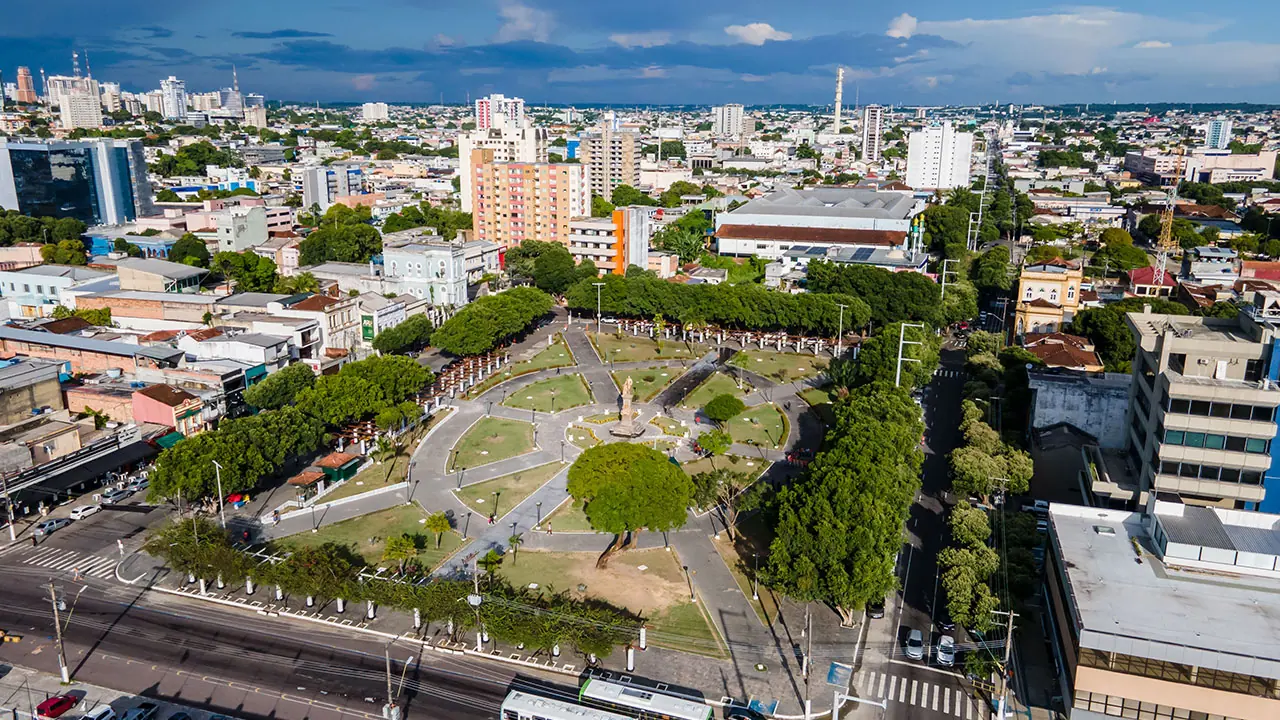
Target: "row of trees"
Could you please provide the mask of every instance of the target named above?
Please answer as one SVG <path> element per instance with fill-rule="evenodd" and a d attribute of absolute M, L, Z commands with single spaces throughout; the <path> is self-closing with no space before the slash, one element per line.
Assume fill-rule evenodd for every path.
<path fill-rule="evenodd" d="M 392 407 L 404 418 L 402 404 L 433 380 L 432 373 L 408 357 L 374 357 L 345 365 L 338 374 L 307 378 L 311 371 L 303 364 L 291 365 L 246 391 L 246 402 L 258 407 L 275 408 L 252 416 L 221 421 L 218 428 L 189 437 L 159 454 L 152 473 L 148 497 L 154 501 L 183 497 L 191 501 L 217 494 L 215 462 L 221 465 L 220 478 L 224 494 L 252 489 L 263 477 L 278 473 L 319 449 L 325 442 L 325 429 L 350 421 L 375 416 Z"/>
<path fill-rule="evenodd" d="M 16 210 L 0 209 L 0 246 L 6 246 L 21 242 L 34 242 L 45 243 L 79 239 L 87 230 L 86 224 L 74 218 L 33 217 L 25 215 Z"/>
<path fill-rule="evenodd" d="M 243 161 L 232 151 L 220 149 L 208 142 L 199 142 L 186 145 L 180 148 L 172 155 L 166 154 L 159 155 L 154 163 L 150 163 L 150 170 L 163 177 L 182 176 L 204 176 L 206 166 L 212 165 L 223 167 L 244 167 Z"/>
<path fill-rule="evenodd" d="M 145 551 L 164 559 L 173 570 L 205 579 L 218 578 L 227 583 L 242 583 L 246 578 L 261 586 L 278 586 L 292 597 L 305 596 L 323 605 L 336 598 L 351 602 L 371 601 L 380 606 L 408 612 L 418 610 L 424 623 L 451 623 L 457 633 L 476 627 L 477 618 L 491 638 L 514 645 L 521 645 L 533 651 L 547 651 L 557 645 L 572 646 L 585 655 L 608 656 L 614 648 L 634 639 L 642 619 L 626 611 L 599 601 L 575 601 L 565 592 L 529 591 L 490 576 L 483 587 L 484 601 L 475 609 L 466 600 L 474 590 L 468 580 L 447 580 L 417 584 L 361 576 L 364 562 L 346 547 L 330 544 L 296 550 L 276 562 L 263 562 L 232 547 L 226 533 L 208 520 L 197 518 L 171 522 L 149 538 Z"/>
<path fill-rule="evenodd" d="M 425 315 L 413 315 L 395 326 L 388 328 L 377 334 L 372 343 L 373 348 L 381 353 L 388 354 L 399 353 L 420 348 L 428 343 L 434 330 L 431 320 Z"/>
<path fill-rule="evenodd" d="M 687 325 L 713 324 L 721 327 L 748 330 L 779 330 L 831 336 L 838 331 L 841 304 L 846 306 L 843 316 L 845 332 L 865 327 L 872 314 L 868 305 L 857 297 L 834 293 L 811 293 L 792 295 L 771 291 L 756 285 L 680 285 L 649 277 L 608 275 L 598 281 L 582 280 L 570 287 L 565 296 L 570 309 L 594 314 L 597 306 L 597 291 L 592 282 L 603 282 L 600 292 L 600 307 L 603 313 L 632 317 L 654 317 L 660 315 Z"/>
<path fill-rule="evenodd" d="M 819 261 L 809 263 L 807 274 L 807 287 L 811 293 L 834 293 L 861 298 L 869 307 L 871 321 L 875 326 L 898 322 L 924 322 L 933 327 L 940 327 L 946 323 L 940 296 L 940 285 L 924 275 L 917 273 L 895 273 L 875 267 Z"/>
<path fill-rule="evenodd" d="M 432 345 L 444 351 L 460 356 L 478 355 L 491 351 L 500 344 L 527 330 L 533 322 L 550 312 L 553 303 L 550 296 L 536 288 L 521 287 L 483 297 L 466 305 L 436 330 L 431 337 Z"/>
<path fill-rule="evenodd" d="M 835 608 L 847 625 L 867 603 L 881 601 L 896 586 L 895 559 L 901 547 L 903 526 L 918 487 L 923 455 L 920 445 L 924 429 L 919 410 L 905 390 L 883 382 L 857 388 L 834 406 L 835 423 L 827 435 L 824 446 L 802 478 L 779 491 L 774 505 L 776 534 L 763 575 L 767 583 L 797 600 L 825 602 Z"/>
<path fill-rule="evenodd" d="M 454 239 L 458 230 L 468 230 L 472 228 L 472 214 L 434 206 L 427 202 L 423 202 L 415 207 L 411 206 L 387 217 L 384 221 L 382 228 L 383 233 L 391 233 L 421 227 L 431 227 L 439 235 L 447 241 Z"/>
<path fill-rule="evenodd" d="M 531 279 L 537 288 L 553 295 L 561 295 L 574 283 L 583 279 L 593 279 L 599 276 L 597 266 L 589 258 L 577 265 L 568 249 L 560 242 L 528 240 L 509 250 L 506 255 L 506 266 L 513 277 Z"/>

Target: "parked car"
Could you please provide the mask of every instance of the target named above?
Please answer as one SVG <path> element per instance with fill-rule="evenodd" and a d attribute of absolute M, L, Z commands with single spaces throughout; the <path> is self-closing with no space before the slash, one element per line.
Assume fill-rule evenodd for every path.
<path fill-rule="evenodd" d="M 101 704 L 83 715 L 81 720 L 116 720 L 117 716 L 113 709 L 109 705 Z"/>
<path fill-rule="evenodd" d="M 954 630 L 956 626 L 950 617 L 949 614 L 944 611 L 941 617 L 937 619 L 937 626 L 939 630 L 945 633 L 948 633 Z"/>
<path fill-rule="evenodd" d="M 36 709 L 38 716 L 45 718 L 57 718 L 64 714 L 78 703 L 79 698 L 71 695 L 57 695 L 49 698 L 39 704 Z"/>
<path fill-rule="evenodd" d="M 70 511 L 69 516 L 72 520 L 79 520 L 90 516 L 102 510 L 100 505 L 93 504 L 74 508 Z"/>
<path fill-rule="evenodd" d="M 1044 500 L 1033 500 L 1032 502 L 1024 503 L 1022 506 L 1022 512 L 1031 512 L 1043 516 L 1048 514 L 1049 510 L 1049 502 Z"/>
<path fill-rule="evenodd" d="M 140 491 L 145 490 L 149 487 L 149 480 L 145 477 L 139 477 L 131 481 L 128 486 L 131 493 L 135 493 Z"/>
<path fill-rule="evenodd" d="M 885 605 L 883 600 L 878 601 L 873 601 L 866 606 L 868 617 L 872 619 L 880 619 L 885 617 Z"/>
<path fill-rule="evenodd" d="M 58 530 L 71 524 L 72 520 L 68 518 L 54 518 L 43 521 L 36 525 L 35 530 L 35 535 L 40 536 L 44 536 L 49 535 Z"/>
<path fill-rule="evenodd" d="M 924 650 L 923 635 L 921 631 L 917 629 L 912 629 L 909 634 L 905 644 L 905 654 L 907 658 L 917 660 L 922 660 L 924 656 Z"/>
<path fill-rule="evenodd" d="M 158 713 L 158 705 L 150 701 L 141 703 L 136 707 L 125 712 L 122 720 L 155 720 Z"/>
<path fill-rule="evenodd" d="M 955 642 L 953 637 L 949 635 L 942 635 L 934 649 L 937 664 L 944 667 L 952 667 L 955 663 Z"/>
<path fill-rule="evenodd" d="M 122 488 L 113 487 L 106 490 L 101 494 L 101 498 L 104 503 L 112 504 L 120 502 L 132 495 L 132 492 L 128 487 Z"/>

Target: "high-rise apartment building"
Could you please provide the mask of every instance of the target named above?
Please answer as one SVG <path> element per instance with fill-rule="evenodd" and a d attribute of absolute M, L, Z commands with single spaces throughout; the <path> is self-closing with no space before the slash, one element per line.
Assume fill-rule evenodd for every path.
<path fill-rule="evenodd" d="M 15 98 L 17 102 L 27 104 L 34 104 L 38 102 L 38 96 L 34 84 L 33 78 L 28 67 L 23 66 L 18 68 L 17 73 L 17 97 Z"/>
<path fill-rule="evenodd" d="M 330 166 L 308 167 L 302 171 L 302 187 L 303 209 L 308 210 L 314 206 L 318 206 L 322 212 L 326 211 L 333 205 L 335 198 L 346 195 L 359 194 L 363 188 L 363 173 L 359 165 L 334 164 Z"/>
<path fill-rule="evenodd" d="M 471 164 L 474 150 L 481 149 L 494 151 L 492 162 L 546 163 L 548 159 L 548 136 L 545 128 L 536 128 L 526 123 L 518 127 L 508 125 L 463 133 L 459 137 L 459 172 L 461 209 L 465 212 L 471 212 L 474 194 L 472 185 L 473 169 Z"/>
<path fill-rule="evenodd" d="M 1212 120 L 1207 124 L 1206 133 L 1206 147 L 1212 149 L 1228 149 L 1232 136 L 1232 122 L 1229 118 L 1219 117 Z"/>
<path fill-rule="evenodd" d="M 881 161 L 882 155 L 884 108 L 875 104 L 864 107 L 862 127 L 862 160 L 867 163 L 877 163 Z"/>
<path fill-rule="evenodd" d="M 118 83 L 111 82 L 101 83 L 101 103 L 106 112 L 111 113 L 117 112 L 123 107 L 122 102 L 121 89 Z"/>
<path fill-rule="evenodd" d="M 244 113 L 244 124 L 250 127 L 263 128 L 267 127 L 267 115 L 264 107 L 259 106 L 255 107 L 246 107 Z"/>
<path fill-rule="evenodd" d="M 166 79 L 161 81 L 162 108 L 160 111 L 165 119 L 176 120 L 184 118 L 187 111 L 187 97 L 185 82 L 171 75 Z"/>
<path fill-rule="evenodd" d="M 569 251 L 577 263 L 590 259 L 602 273 L 624 275 L 630 264 L 646 269 L 648 265 L 649 244 L 653 231 L 652 217 L 655 208 L 641 206 L 630 206 L 615 209 L 609 218 L 580 218 L 570 222 Z"/>
<path fill-rule="evenodd" d="M 146 112 L 155 112 L 163 115 L 164 107 L 164 94 L 159 90 L 153 90 L 140 97 L 141 101 Z"/>
<path fill-rule="evenodd" d="M 614 189 L 621 185 L 635 186 L 639 184 L 640 164 L 638 154 L 640 144 L 637 133 L 617 130 L 613 121 L 605 120 L 598 132 L 581 135 L 578 154 L 581 164 L 589 169 L 590 193 L 607 199 L 611 197 Z"/>
<path fill-rule="evenodd" d="M 487 97 L 479 98 L 475 101 L 475 121 L 477 130 L 484 130 L 501 127 L 505 124 L 514 128 L 522 127 L 525 123 L 525 101 L 521 98 L 508 98 L 500 94 L 492 94 Z"/>
<path fill-rule="evenodd" d="M 72 141 L 32 142 L 10 142 L 0 139 L 0 207 L 32 216 L 73 217 L 89 225 L 119 225 L 154 213 L 142 142 L 134 140 L 91 139 Z"/>
<path fill-rule="evenodd" d="M 385 121 L 389 119 L 389 109 L 387 103 L 381 102 L 369 102 L 362 105 L 362 120 L 366 122 L 372 122 Z"/>
<path fill-rule="evenodd" d="M 718 106 L 713 109 L 713 131 L 716 136 L 723 137 L 740 138 L 745 135 L 744 122 L 744 107 L 740 104 L 728 104 L 722 106 Z"/>
<path fill-rule="evenodd" d="M 62 107 L 66 98 L 74 92 L 85 94 L 92 94 L 96 99 L 100 94 L 98 81 L 88 77 L 54 75 L 47 78 L 47 101 L 51 106 Z"/>
<path fill-rule="evenodd" d="M 1152 493 L 1180 497 L 1184 503 L 1277 512 L 1280 508 L 1280 476 L 1272 475 L 1273 455 L 1278 451 L 1276 414 L 1280 396 L 1280 292 L 1255 292 L 1253 302 L 1232 319 L 1168 315 L 1147 312 L 1126 314 L 1126 321 L 1138 345 L 1133 359 L 1127 457 L 1136 481 L 1108 499 L 1145 506 Z"/>
<path fill-rule="evenodd" d="M 60 124 L 63 129 L 70 130 L 81 128 L 100 128 L 103 124 L 103 117 L 101 99 L 95 88 L 80 86 L 76 86 L 69 90 L 60 100 Z"/>
<path fill-rule="evenodd" d="M 908 158 L 906 183 L 914 189 L 937 189 L 944 190 L 960 187 L 968 187 L 974 137 L 972 133 L 956 132 L 949 120 L 938 126 L 933 126 L 910 133 L 908 143 Z"/>
<path fill-rule="evenodd" d="M 494 162 L 494 150 L 476 149 L 472 151 L 473 225 L 476 240 L 491 242 L 506 247 L 516 246 L 526 240 L 553 241 L 569 246 L 571 219 L 590 215 L 590 195 L 586 180 L 586 168 L 581 164 L 551 163 Z"/>

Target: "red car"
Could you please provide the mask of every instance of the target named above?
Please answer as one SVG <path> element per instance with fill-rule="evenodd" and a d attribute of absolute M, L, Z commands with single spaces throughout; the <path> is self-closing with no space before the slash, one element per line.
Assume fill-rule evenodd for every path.
<path fill-rule="evenodd" d="M 37 716 L 45 718 L 57 718 L 62 715 L 75 706 L 78 702 L 78 698 L 70 695 L 61 695 L 48 698 L 37 706 Z"/>

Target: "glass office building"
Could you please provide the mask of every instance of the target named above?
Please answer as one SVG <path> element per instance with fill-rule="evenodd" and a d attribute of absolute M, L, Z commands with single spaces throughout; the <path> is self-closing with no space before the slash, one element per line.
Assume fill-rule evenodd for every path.
<path fill-rule="evenodd" d="M 0 139 L 0 208 L 15 210 L 30 216 L 73 217 L 89 225 L 120 225 L 154 213 L 142 142 L 133 140 L 90 139 L 77 141 L 32 141 L 8 142 Z"/>

